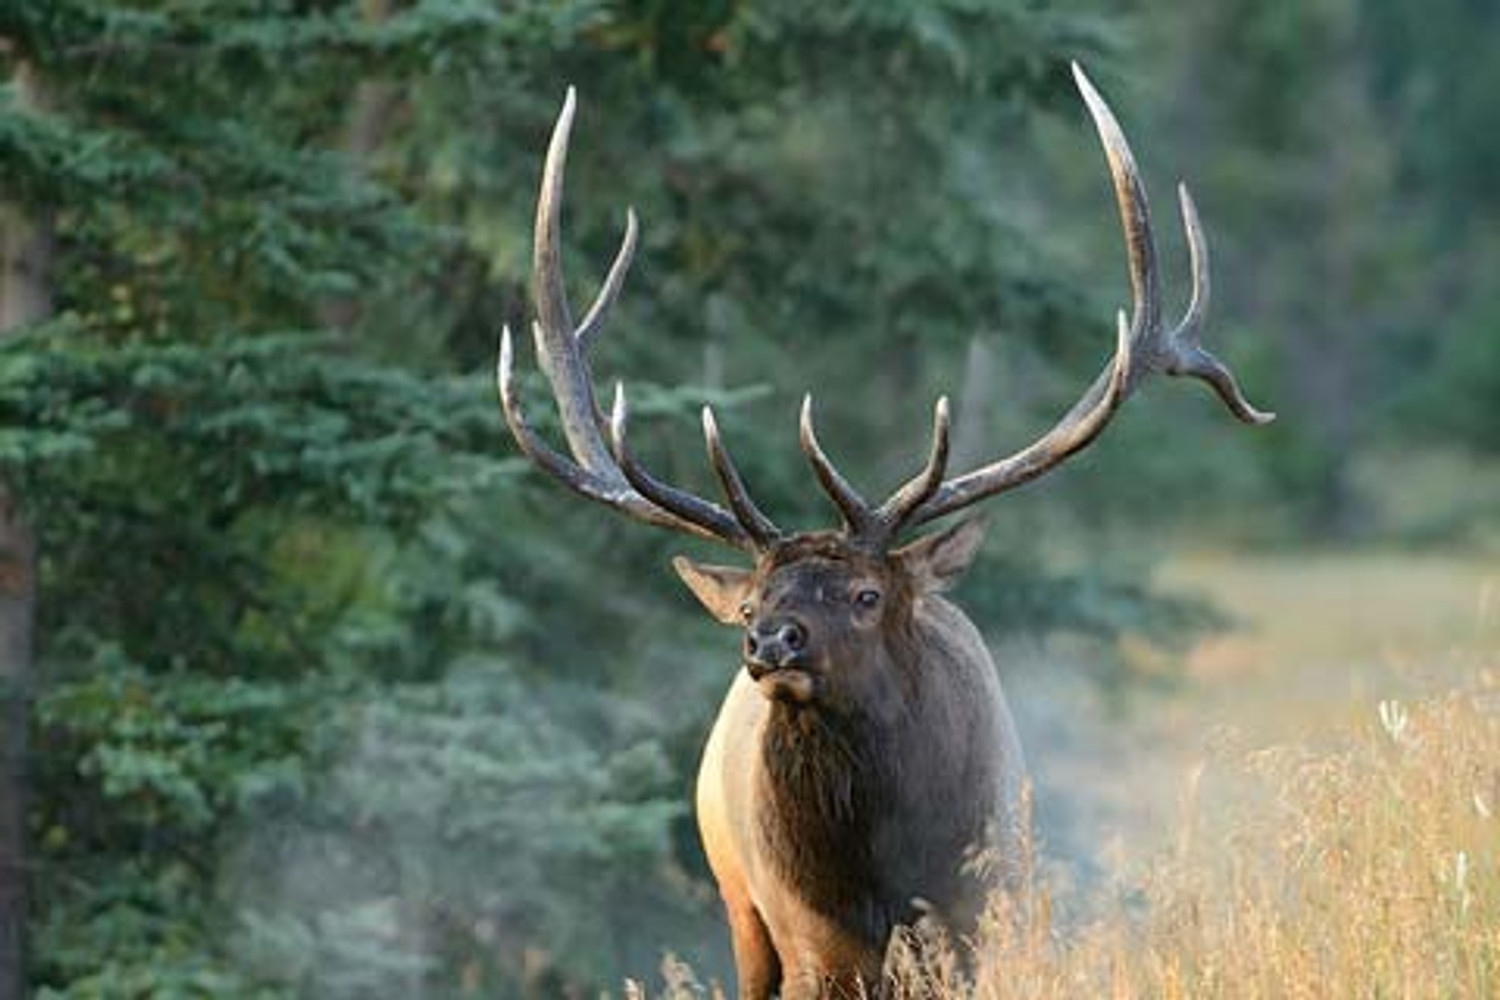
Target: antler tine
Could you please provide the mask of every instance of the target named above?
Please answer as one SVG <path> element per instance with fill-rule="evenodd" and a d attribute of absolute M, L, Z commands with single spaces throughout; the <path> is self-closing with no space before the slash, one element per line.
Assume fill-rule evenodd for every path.
<path fill-rule="evenodd" d="M 626 410 L 622 391 L 618 393 L 612 431 L 613 449 L 607 442 L 585 354 L 598 335 L 625 281 L 638 241 L 638 223 L 633 209 L 627 211 L 623 240 L 591 307 L 575 330 L 562 276 L 560 213 L 570 135 L 576 108 L 576 92 L 570 86 L 549 141 L 538 198 L 534 231 L 532 289 L 538 315 L 532 330 L 539 363 L 551 386 L 570 457 L 548 446 L 525 418 L 515 382 L 513 341 L 508 327 L 502 331 L 496 379 L 505 420 L 523 453 L 537 466 L 581 495 L 622 511 L 642 521 L 745 549 L 755 549 L 758 536 L 721 507 L 659 482 L 641 469 L 624 443 Z"/>
<path fill-rule="evenodd" d="M 1121 309 L 1117 314 L 1117 347 L 1109 366 L 1099 377 L 1087 393 L 1049 433 L 1020 452 L 975 472 L 943 484 L 907 521 L 912 524 L 920 524 L 966 506 L 995 492 L 994 483 L 1003 483 L 1002 489 L 1009 489 L 1041 476 L 1066 458 L 1086 447 L 1100 434 L 1130 391 L 1129 382 L 1134 356 L 1132 330 Z"/>
<path fill-rule="evenodd" d="M 923 470 L 907 482 L 889 499 L 883 504 L 875 517 L 883 525 L 888 538 L 895 537 L 912 514 L 939 489 L 945 477 L 950 447 L 950 410 L 948 398 L 942 395 L 937 401 L 934 408 L 932 438 L 928 459 Z"/>
<path fill-rule="evenodd" d="M 1189 250 L 1191 280 L 1191 297 L 1185 313 L 1169 339 L 1191 343 L 1196 346 L 1200 341 L 1201 331 L 1211 299 L 1211 276 L 1207 241 L 1195 203 L 1185 182 L 1178 181 L 1179 210 Z"/>
<path fill-rule="evenodd" d="M 623 382 L 617 380 L 611 413 L 610 428 L 613 452 L 625 477 L 633 488 L 651 502 L 675 515 L 696 528 L 706 537 L 715 537 L 743 548 L 751 548 L 751 539 L 743 526 L 719 507 L 655 479 L 637 461 L 627 445 L 628 407 Z"/>
<path fill-rule="evenodd" d="M 538 436 L 524 415 L 514 378 L 514 355 L 511 331 L 507 323 L 502 328 L 496 373 L 497 387 L 503 415 L 518 445 L 526 456 L 550 474 L 583 495 L 593 497 L 592 491 L 597 485 L 588 471 L 563 457 Z"/>
<path fill-rule="evenodd" d="M 1081 398 L 1047 434 L 1020 452 L 943 483 L 911 512 L 907 524 L 922 524 L 1039 477 L 1093 441 L 1140 382 L 1153 373 L 1195 377 L 1208 383 L 1236 417 L 1250 424 L 1267 423 L 1274 415 L 1254 409 L 1244 398 L 1228 368 L 1201 346 L 1201 330 L 1209 302 L 1210 286 L 1207 244 L 1196 208 L 1184 185 L 1178 192 L 1191 258 L 1193 295 L 1182 321 L 1168 333 L 1163 328 L 1157 261 L 1146 194 L 1134 158 L 1117 119 L 1076 62 L 1071 70 L 1099 134 L 1111 175 L 1125 239 L 1133 301 L 1132 316 L 1128 324 L 1122 311 L 1117 317 L 1118 343 L 1114 358 Z"/>
<path fill-rule="evenodd" d="M 703 431 L 710 461 L 736 519 L 758 549 L 767 548 L 781 536 L 779 529 L 755 504 L 723 444 L 712 408 L 706 405 L 702 409 Z"/>
<path fill-rule="evenodd" d="M 1193 199 L 1185 183 L 1178 183 L 1180 211 L 1189 248 L 1192 277 L 1192 295 L 1184 316 L 1166 340 L 1170 353 L 1166 368 L 1168 374 L 1193 376 L 1208 382 L 1231 412 L 1241 421 L 1253 425 L 1264 425 L 1274 420 L 1276 414 L 1257 409 L 1244 397 L 1233 375 L 1221 361 L 1201 346 L 1201 333 L 1210 300 L 1211 283 L 1207 240 Z"/>
<path fill-rule="evenodd" d="M 836 468 L 821 447 L 814 428 L 812 413 L 812 397 L 810 393 L 804 396 L 799 419 L 799 439 L 802 450 L 808 458 L 823 489 L 838 508 L 849 532 L 854 536 L 867 535 L 876 524 L 872 508 Z"/>
<path fill-rule="evenodd" d="M 533 236 L 533 295 L 542 325 L 558 331 L 572 331 L 572 321 L 562 276 L 560 210 L 564 189 L 564 177 L 572 126 L 576 111 L 576 90 L 570 84 L 549 141 L 537 203 Z"/>
<path fill-rule="evenodd" d="M 634 208 L 627 209 L 625 233 L 619 250 L 607 273 L 605 281 L 601 286 L 595 300 L 579 325 L 575 336 L 580 352 L 586 354 L 602 329 L 603 323 L 618 296 L 633 259 L 638 239 L 638 224 Z"/>
<path fill-rule="evenodd" d="M 1201 331 L 1210 300 L 1211 282 L 1207 241 L 1196 207 L 1185 183 L 1178 184 L 1179 206 L 1189 250 L 1192 285 L 1191 300 L 1182 319 L 1170 333 L 1163 332 L 1157 264 L 1147 198 L 1133 155 L 1115 116 L 1076 61 L 1072 66 L 1072 73 L 1094 121 L 1109 164 L 1126 240 L 1135 308 L 1131 334 L 1137 341 L 1138 368 L 1130 373 L 1127 393 L 1151 372 L 1192 376 L 1207 381 L 1238 420 L 1254 425 L 1269 423 L 1275 415 L 1256 409 L 1244 398 L 1230 370 L 1201 345 Z"/>
<path fill-rule="evenodd" d="M 1158 269 L 1148 201 L 1135 159 L 1117 119 L 1076 61 L 1071 64 L 1072 75 L 1092 117 L 1108 163 L 1125 240 L 1133 298 L 1132 330 L 1134 336 L 1148 335 L 1158 329 L 1161 311 Z"/>
<path fill-rule="evenodd" d="M 503 414 L 515 440 L 525 455 L 546 472 L 583 497 L 614 507 L 648 523 L 684 531 L 704 538 L 723 540 L 713 530 L 674 515 L 671 511 L 659 509 L 628 489 L 623 489 L 570 460 L 549 446 L 536 432 L 524 414 L 515 382 L 511 331 L 508 326 L 503 326 L 496 375 L 497 385 Z"/>
<path fill-rule="evenodd" d="M 532 290 L 539 318 L 533 329 L 540 363 L 553 388 L 564 433 L 574 457 L 588 470 L 620 484 L 624 480 L 615 468 L 599 429 L 599 411 L 580 344 L 575 337 L 562 274 L 560 213 L 570 136 L 576 108 L 576 90 L 570 86 L 549 142 L 537 204 L 534 231 Z"/>

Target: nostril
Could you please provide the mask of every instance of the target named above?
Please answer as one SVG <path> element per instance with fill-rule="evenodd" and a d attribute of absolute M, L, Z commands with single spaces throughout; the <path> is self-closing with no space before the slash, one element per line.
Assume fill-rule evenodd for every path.
<path fill-rule="evenodd" d="M 788 624 L 779 629 L 778 636 L 785 647 L 792 651 L 799 651 L 806 645 L 806 632 L 799 626 L 795 624 Z"/>
<path fill-rule="evenodd" d="M 749 631 L 745 638 L 745 649 L 749 655 L 754 656 L 759 652 L 759 643 L 754 633 Z"/>

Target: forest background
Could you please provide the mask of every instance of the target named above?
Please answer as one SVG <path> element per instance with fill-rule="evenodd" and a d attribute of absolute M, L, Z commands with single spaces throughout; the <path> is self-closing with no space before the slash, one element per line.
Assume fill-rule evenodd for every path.
<path fill-rule="evenodd" d="M 1133 400 L 1099 447 L 1044 484 L 993 504 L 990 543 L 959 598 L 990 635 L 1064 641 L 1111 717 L 1171 695 L 1185 651 L 1206 634 L 1243 625 L 1234 608 L 1158 582 L 1152 571 L 1176 546 L 1230 553 L 1365 549 L 1492 554 L 1500 541 L 1500 7 L 1470 0 L 1068 4 L 1007 0 L 707 0 L 359 0 L 2 0 L 0 11 L 0 737 L 0 995 L 174 997 L 581 995 L 651 971 L 668 948 L 721 975 L 726 943 L 687 807 L 695 757 L 734 666 L 733 639 L 706 621 L 666 568 L 681 542 L 571 498 L 521 462 L 500 421 L 492 381 L 498 328 L 527 325 L 531 216 L 545 140 L 568 83 L 580 92 L 563 238 L 576 301 L 593 292 L 632 204 L 644 225 L 638 262 L 594 361 L 597 377 L 635 386 L 637 445 L 668 478 L 708 489 L 694 412 L 714 400 L 748 478 L 778 520 L 812 528 L 831 521 L 794 442 L 797 400 L 817 393 L 825 442 L 872 493 L 911 472 L 935 396 L 954 395 L 959 465 L 1014 450 L 1079 396 L 1113 345 L 1112 311 L 1129 296 L 1107 174 L 1066 65 L 1081 60 L 1120 114 L 1156 200 L 1170 297 L 1186 294 L 1187 264 L 1170 197 L 1179 176 L 1193 185 L 1215 257 L 1210 337 L 1276 425 L 1247 432 L 1197 387 L 1157 383 Z M 1066 797 L 1042 792 L 1043 836 L 1089 877 Z M 547 422 L 543 382 L 530 377 L 531 411 Z"/>

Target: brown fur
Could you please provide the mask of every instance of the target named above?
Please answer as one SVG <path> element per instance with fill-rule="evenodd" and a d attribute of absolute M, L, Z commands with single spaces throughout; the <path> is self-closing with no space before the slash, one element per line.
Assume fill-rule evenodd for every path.
<path fill-rule="evenodd" d="M 1005 849 L 1017 826 L 1016 809 L 1022 771 L 1019 746 L 989 655 L 969 619 L 936 592 L 963 569 L 977 544 L 979 528 L 962 526 L 887 555 L 862 552 L 833 534 L 799 535 L 762 556 L 753 572 L 679 564 L 679 571 L 719 619 L 736 620 L 747 602 L 755 619 L 792 615 L 807 626 L 815 695 L 806 703 L 773 699 L 742 670 L 731 689 L 706 749 L 699 777 L 699 825 L 730 918 L 742 997 L 812 996 L 877 984 L 881 959 L 892 929 L 932 909 L 960 931 L 973 921 L 992 882 L 965 863 L 974 849 Z M 875 610 L 860 608 L 851 596 L 869 588 L 882 594 Z"/>

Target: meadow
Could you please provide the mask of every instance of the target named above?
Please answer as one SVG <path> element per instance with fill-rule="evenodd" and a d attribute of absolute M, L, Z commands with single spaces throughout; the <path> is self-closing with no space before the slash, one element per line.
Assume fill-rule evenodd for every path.
<path fill-rule="evenodd" d="M 1500 789 L 1499 573 L 1479 560 L 1403 554 L 1299 555 L 1265 558 L 1188 557 L 1167 568 L 1167 579 L 1202 588 L 1246 617 L 1246 628 L 1204 645 L 1190 657 L 1188 690 L 1164 712 L 1136 712 L 1138 735 L 1117 736 L 1142 750 L 1105 759 L 1125 762 L 1124 772 L 1097 776 L 1100 787 L 1136 802 L 1133 812 L 1119 812 L 1114 844 L 1119 867 L 1097 896 L 1098 913 L 1079 927 L 1058 930 L 1047 921 L 1050 894 L 1042 878 L 1027 906 L 1037 917 L 1019 938 L 999 919 L 976 950 L 983 959 L 972 993 L 985 996 L 1340 997 L 1489 997 L 1500 988 L 1500 832 L 1495 815 Z M 926 993 L 927 969 L 904 973 L 912 994 Z"/>
<path fill-rule="evenodd" d="M 1033 740 L 1028 746 L 1040 807 L 1031 877 L 1019 898 L 996 901 L 977 940 L 942 943 L 920 928 L 891 948 L 887 983 L 899 997 L 1072 998 L 1492 997 L 1500 987 L 1500 857 L 1500 572 L 1479 558 L 1390 553 L 1181 554 L 1164 565 L 1162 578 L 1173 587 L 1205 592 L 1241 616 L 1239 627 L 1202 644 L 1188 656 L 1186 678 L 1170 691 L 1111 706 L 1089 684 L 1056 682 L 1068 668 L 1066 650 L 1002 646 L 1019 680 L 1010 694 Z M 683 997 L 707 990 L 686 966 L 670 958 L 664 967 L 665 993 Z M 1058 737 L 1053 726 L 1067 718 L 1070 736 Z"/>

